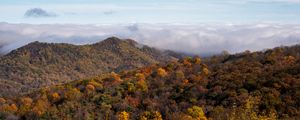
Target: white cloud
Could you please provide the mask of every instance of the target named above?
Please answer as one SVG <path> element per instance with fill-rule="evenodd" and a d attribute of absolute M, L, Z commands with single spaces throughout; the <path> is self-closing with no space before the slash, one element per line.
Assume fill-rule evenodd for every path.
<path fill-rule="evenodd" d="M 121 25 L 73 25 L 71 24 L 65 25 L 60 24 L 46 25 L 16 24 L 0 23 L 0 46 L 2 46 L 1 51 L 6 53 L 21 46 L 25 45 L 30 42 L 37 41 L 47 42 L 81 44 L 89 44 L 97 42 L 111 36 L 115 36 L 123 38 L 131 38 L 140 43 L 159 48 L 189 53 L 200 54 L 205 55 L 210 54 L 219 53 L 223 50 L 227 50 L 232 53 L 237 52 L 241 52 L 245 50 L 250 50 L 254 51 L 284 45 L 300 44 L 300 24 L 235 24 L 218 24 L 210 25 L 206 24 L 198 25 L 160 24 L 143 24 Z"/>

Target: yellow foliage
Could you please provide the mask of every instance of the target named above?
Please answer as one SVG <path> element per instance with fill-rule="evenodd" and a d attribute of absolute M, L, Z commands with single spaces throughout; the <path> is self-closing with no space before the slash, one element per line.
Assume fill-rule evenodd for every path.
<path fill-rule="evenodd" d="M 229 112 L 228 119 L 233 120 L 276 120 L 277 118 L 276 112 L 272 112 L 268 114 L 264 115 L 259 115 L 254 107 L 258 99 L 253 97 L 251 97 L 247 99 L 245 105 L 237 108 L 234 108 Z"/>
<path fill-rule="evenodd" d="M 97 82 L 93 80 L 88 83 L 88 84 L 92 85 L 97 89 L 103 89 L 103 85 L 102 84 Z"/>
<path fill-rule="evenodd" d="M 207 119 L 201 107 L 195 106 L 191 107 L 193 108 L 188 108 L 187 112 L 188 114 L 189 115 L 194 118 L 198 120 L 207 120 Z"/>
<path fill-rule="evenodd" d="M 127 88 L 128 92 L 134 92 L 135 90 L 135 85 L 133 83 L 129 82 L 127 84 Z"/>
<path fill-rule="evenodd" d="M 23 98 L 22 97 L 21 101 L 24 106 L 31 106 L 31 105 L 33 101 L 31 98 L 27 97 Z"/>
<path fill-rule="evenodd" d="M 81 93 L 77 88 L 73 88 L 69 90 L 64 93 L 64 97 L 70 100 L 78 99 L 80 97 Z"/>
<path fill-rule="evenodd" d="M 211 72 L 207 69 L 209 68 L 204 67 L 206 68 L 203 68 L 202 70 L 205 76 L 206 75 L 207 75 Z"/>
<path fill-rule="evenodd" d="M 174 112 L 176 113 L 172 113 L 169 117 L 170 120 L 195 120 L 195 119 L 188 115 L 180 112 Z"/>
<path fill-rule="evenodd" d="M 137 90 L 143 91 L 146 92 L 148 91 L 148 86 L 146 81 L 145 80 L 141 80 L 137 82 L 136 85 Z"/>
<path fill-rule="evenodd" d="M 161 113 L 157 111 L 152 112 L 146 111 L 141 115 L 143 116 L 140 116 L 140 120 L 163 120 L 162 117 Z"/>
<path fill-rule="evenodd" d="M 37 100 L 37 101 L 34 106 L 32 110 L 32 112 L 39 116 L 43 115 L 47 110 L 50 105 L 47 98 L 45 97 L 40 98 L 42 99 Z"/>
<path fill-rule="evenodd" d="M 181 71 L 176 71 L 176 78 L 179 79 L 184 79 L 185 77 L 184 73 Z"/>
<path fill-rule="evenodd" d="M 284 59 L 287 63 L 294 63 L 296 60 L 296 58 L 292 56 L 285 56 Z"/>
<path fill-rule="evenodd" d="M 138 80 L 145 80 L 145 75 L 141 73 L 138 73 L 134 76 L 136 76 Z"/>
<path fill-rule="evenodd" d="M 129 113 L 128 113 L 125 111 L 121 112 L 120 112 L 118 116 L 118 120 L 129 120 Z"/>
<path fill-rule="evenodd" d="M 168 73 L 164 70 L 166 69 L 160 68 L 158 68 L 157 71 L 158 75 L 162 77 L 165 77 L 167 74 Z"/>
<path fill-rule="evenodd" d="M 194 59 L 195 64 L 200 64 L 201 62 L 201 58 L 197 57 Z"/>
<path fill-rule="evenodd" d="M 153 120 L 163 120 L 162 117 L 161 113 L 157 111 L 156 110 L 153 114 Z"/>
<path fill-rule="evenodd" d="M 182 116 L 182 117 L 178 119 L 180 120 L 194 120 L 191 116 L 185 115 L 187 116 Z"/>

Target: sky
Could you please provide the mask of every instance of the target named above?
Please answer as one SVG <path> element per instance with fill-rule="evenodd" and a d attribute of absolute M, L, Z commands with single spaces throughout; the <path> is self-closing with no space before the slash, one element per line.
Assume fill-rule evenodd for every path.
<path fill-rule="evenodd" d="M 130 38 L 142 44 L 161 49 L 167 49 L 180 52 L 202 55 L 211 55 L 220 53 L 224 50 L 228 51 L 232 53 L 242 52 L 246 50 L 257 51 L 280 46 L 286 46 L 300 44 L 300 0 L 0 0 L 0 53 L 5 54 L 11 51 L 34 41 L 57 43 L 84 44 L 91 44 L 102 40 L 108 37 L 114 36 L 126 39 Z"/>
<path fill-rule="evenodd" d="M 15 23 L 46 24 L 54 24 L 59 23 L 66 24 L 116 24 L 139 23 L 161 23 L 186 24 L 209 23 L 223 22 L 230 23 L 259 23 L 263 22 L 274 23 L 296 23 L 300 21 L 300 0 L 0 0 L 0 21 L 4 22 Z"/>

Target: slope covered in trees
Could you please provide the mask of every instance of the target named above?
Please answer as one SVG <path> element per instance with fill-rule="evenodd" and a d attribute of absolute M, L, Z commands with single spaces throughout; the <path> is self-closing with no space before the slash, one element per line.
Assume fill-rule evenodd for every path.
<path fill-rule="evenodd" d="M 22 93 L 31 91 L 33 89 L 51 85 L 69 82 L 73 80 L 76 80 L 112 71 L 118 71 L 131 69 L 162 62 L 173 59 L 174 58 L 165 53 L 156 49 L 146 46 L 142 46 L 132 40 L 123 40 L 113 37 L 112 37 L 100 42 L 89 45 L 82 45 L 80 46 L 68 44 L 56 44 L 33 42 L 4 56 L 0 57 L 0 96 L 15 95 L 15 93 Z"/>
<path fill-rule="evenodd" d="M 64 85 L 60 85 L 42 89 L 33 93 L 13 98 L 0 98 L 0 111 L 2 118 L 45 119 L 57 119 L 61 118 L 70 119 L 118 119 L 122 120 L 133 119 L 142 119 L 140 120 L 153 119 L 158 120 L 165 119 L 194 120 L 192 119 L 203 120 L 209 119 L 218 120 L 258 120 L 265 119 L 269 120 L 280 119 L 296 119 L 300 117 L 300 46 L 294 46 L 292 47 L 282 47 L 264 51 L 265 52 L 247 52 L 234 55 L 228 55 L 210 58 L 206 65 L 202 63 L 200 58 L 187 58 L 177 61 L 173 61 L 163 65 L 154 65 L 130 71 L 124 71 L 117 74 L 115 73 L 106 74 L 96 77 L 72 82 Z"/>

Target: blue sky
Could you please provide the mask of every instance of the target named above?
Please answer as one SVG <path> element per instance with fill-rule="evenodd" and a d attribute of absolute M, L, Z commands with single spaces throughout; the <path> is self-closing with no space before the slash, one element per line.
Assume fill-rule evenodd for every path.
<path fill-rule="evenodd" d="M 299 23 L 300 19 L 300 0 L 46 0 L 0 0 L 0 22 L 17 23 L 44 24 L 53 24 L 57 23 L 64 24 L 66 23 L 71 24 L 116 24 L 139 23 L 153 23 L 186 24 L 209 23 L 267 23 L 283 23 L 287 24 L 292 23 Z M 34 8 L 39 8 L 44 14 L 34 12 L 36 12 Z M 29 11 L 32 14 L 25 14 Z"/>

